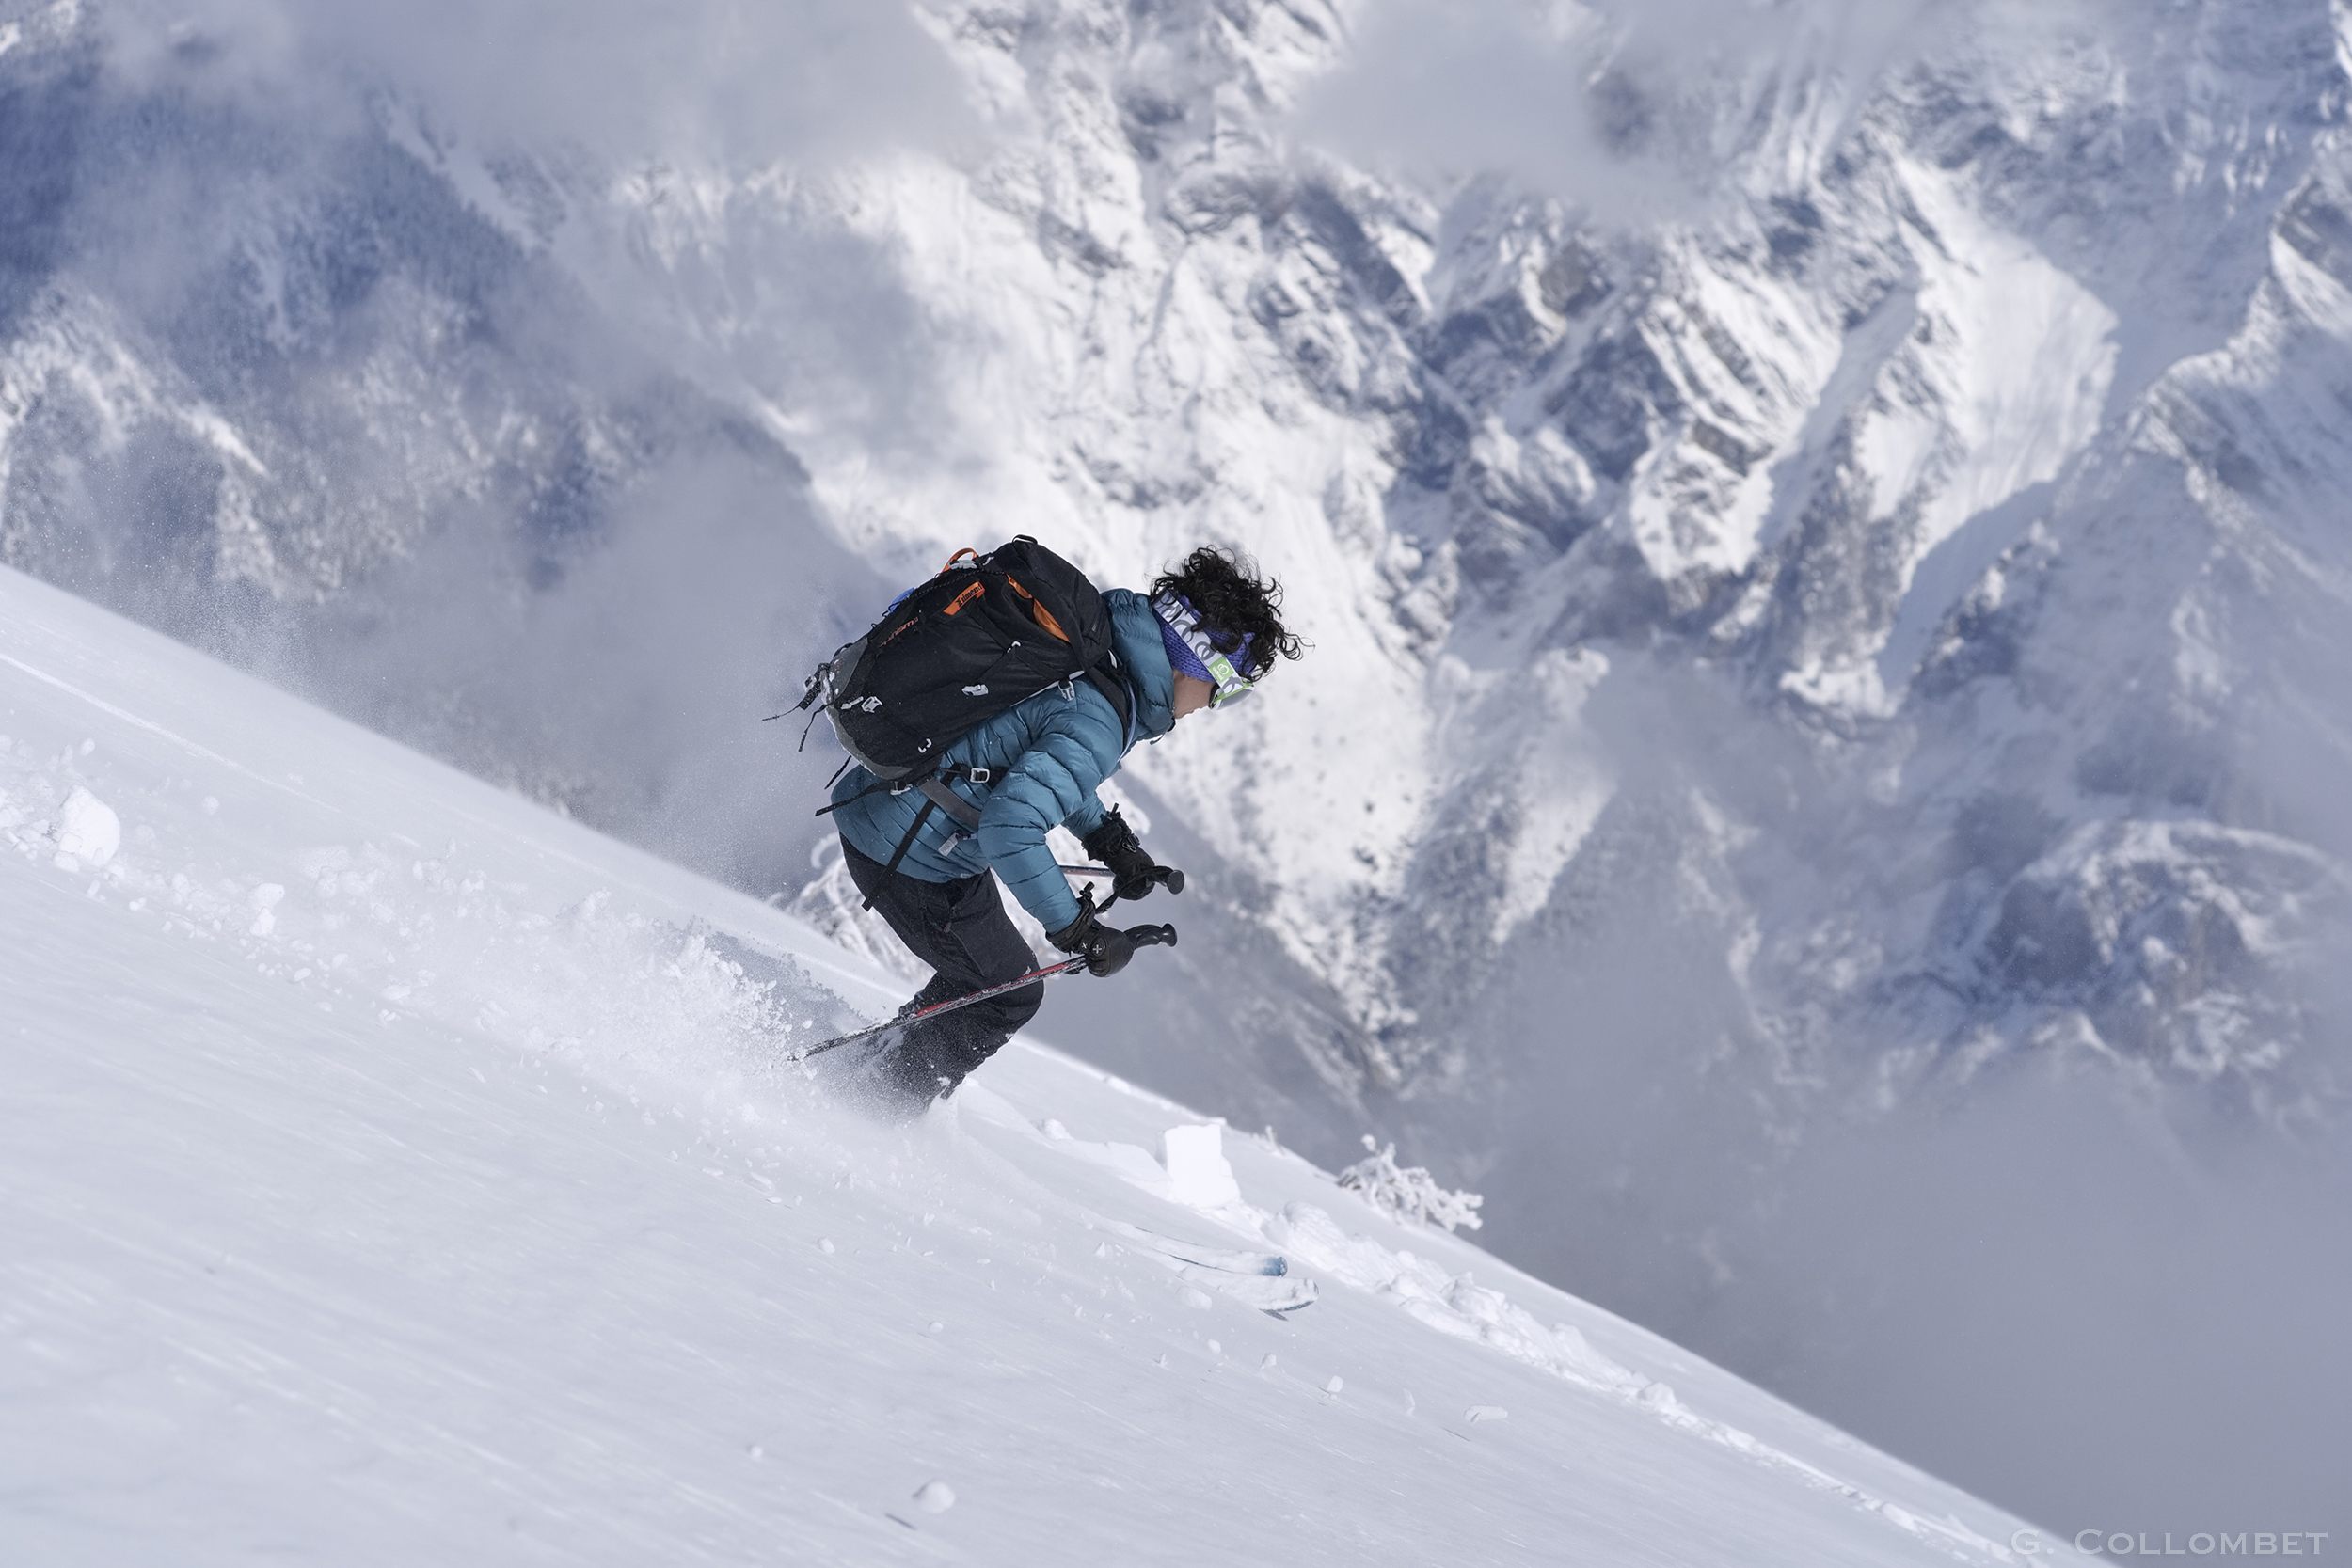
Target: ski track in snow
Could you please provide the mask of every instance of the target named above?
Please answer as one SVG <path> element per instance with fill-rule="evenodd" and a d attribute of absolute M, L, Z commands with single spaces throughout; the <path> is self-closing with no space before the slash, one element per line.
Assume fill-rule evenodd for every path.
<path fill-rule="evenodd" d="M 1252 1528 L 1297 1514 L 1298 1488 L 1341 1487 L 1318 1560 L 1548 1560 L 1570 1539 L 1620 1561 L 1885 1561 L 1900 1542 L 1963 1560 L 2009 1560 L 2010 1520 L 1447 1235 L 1398 1226 L 1267 1138 L 1225 1136 L 1196 1114 L 1036 1046 L 1014 1047 L 912 1132 L 876 1131 L 825 1106 L 777 1050 L 890 1005 L 889 978 L 854 972 L 786 917 L 593 836 L 14 575 L 0 571 L 0 864 L 20 1084 L 0 1183 L 20 1243 L 0 1271 L 0 1365 L 10 1370 L 0 1460 L 13 1479 L 0 1543 L 84 1552 L 102 1530 L 136 1561 L 196 1493 L 191 1560 L 235 1560 L 247 1544 L 358 1546 L 363 1520 L 400 1522 L 340 1560 L 418 1560 L 437 1547 L 485 1561 L 570 1548 L 617 1561 L 721 1555 L 783 1529 L 817 1560 L 993 1560 L 1055 1512 L 1072 1561 L 1204 1557 L 1168 1519 L 1215 1497 Z M 1400 1463 L 1434 1481 L 1400 1504 L 1379 1473 Z M 1638 1364 L 1666 1372 L 1740 1422 L 1702 1414 Z M 1146 1373 L 1190 1388 L 1119 1406 Z M 741 1481 L 771 1456 L 799 1462 L 790 1481 Z M 1789 1499 L 1788 1481 L 1839 1504 L 1829 1515 Z M 295 1499 L 313 1481 L 340 1501 L 321 1512 Z M 1413 1386 L 1463 1417 L 1420 1417 Z M 1736 1454 L 1744 1483 L 1696 1453 Z M 515 1545 L 483 1549 L 501 1512 Z M 697 1175 L 734 1197 L 687 1199 Z"/>

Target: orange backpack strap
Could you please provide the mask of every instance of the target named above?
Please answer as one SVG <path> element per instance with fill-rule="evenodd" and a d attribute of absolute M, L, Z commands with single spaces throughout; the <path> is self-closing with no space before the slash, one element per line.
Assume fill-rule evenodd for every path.
<path fill-rule="evenodd" d="M 1020 581 L 1008 576 L 1006 581 L 1015 594 L 1026 603 L 1033 620 L 1053 637 L 1066 643 L 1072 641 L 1056 617 L 1051 614 Z"/>
<path fill-rule="evenodd" d="M 972 557 L 977 562 L 979 553 L 974 548 L 968 546 L 955 552 L 942 568 L 943 575 L 946 571 L 956 569 L 958 562 L 967 557 Z"/>

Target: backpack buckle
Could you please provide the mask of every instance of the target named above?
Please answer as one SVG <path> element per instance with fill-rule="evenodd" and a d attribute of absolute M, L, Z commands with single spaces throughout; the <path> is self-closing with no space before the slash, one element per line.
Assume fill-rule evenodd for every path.
<path fill-rule="evenodd" d="M 975 784 L 989 784 L 993 778 L 993 769 L 983 767 L 967 767 L 964 770 L 964 777 Z"/>

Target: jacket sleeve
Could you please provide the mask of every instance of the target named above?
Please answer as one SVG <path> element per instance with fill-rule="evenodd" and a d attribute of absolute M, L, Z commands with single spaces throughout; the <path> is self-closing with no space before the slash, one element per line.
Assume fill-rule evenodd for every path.
<path fill-rule="evenodd" d="M 1108 814 L 1095 792 L 1089 791 L 1076 811 L 1063 819 L 1063 826 L 1082 840 L 1101 825 Z"/>
<path fill-rule="evenodd" d="M 1095 709 L 1108 705 L 1077 701 L 1058 705 L 991 794 L 975 834 L 976 845 L 1008 890 L 1052 933 L 1077 919 L 1078 904 L 1046 843 L 1045 834 L 1055 826 L 1075 818 L 1093 826 L 1104 815 L 1094 791 L 1120 759 L 1115 720 L 1107 721 Z"/>

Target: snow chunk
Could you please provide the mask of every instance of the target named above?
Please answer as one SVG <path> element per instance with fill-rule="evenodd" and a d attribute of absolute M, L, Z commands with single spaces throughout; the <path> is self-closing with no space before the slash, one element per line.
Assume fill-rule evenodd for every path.
<path fill-rule="evenodd" d="M 55 832 L 58 854 L 101 866 L 108 863 L 119 848 L 121 831 L 118 814 L 85 788 L 74 785 L 58 813 Z"/>
<path fill-rule="evenodd" d="M 1241 1194 L 1232 1167 L 1221 1149 L 1221 1128 L 1216 1124 L 1172 1127 L 1164 1134 L 1168 1200 L 1197 1208 L 1213 1209 L 1239 1201 Z"/>
<path fill-rule="evenodd" d="M 1467 1422 L 1474 1423 L 1491 1420 L 1500 1420 L 1507 1418 L 1508 1413 L 1503 1407 L 1484 1404 L 1468 1407 L 1463 1418 Z"/>
<path fill-rule="evenodd" d="M 928 1513 L 935 1514 L 943 1513 L 954 1506 L 956 1498 L 954 1490 L 944 1482 L 935 1480 L 928 1481 L 914 1494 L 914 1499 L 917 1507 Z"/>
<path fill-rule="evenodd" d="M 1095 1142 L 1073 1137 L 1057 1120 L 1048 1119 L 1042 1132 L 1060 1152 L 1112 1172 L 1123 1180 L 1156 1195 L 1167 1196 L 1170 1188 L 1166 1172 L 1149 1151 L 1134 1144 Z"/>
<path fill-rule="evenodd" d="M 249 928 L 249 934 L 257 936 L 268 936 L 275 928 L 275 909 L 284 896 L 286 890 L 282 885 L 265 882 L 256 887 L 248 896 L 249 907 L 255 911 L 255 917 Z"/>

